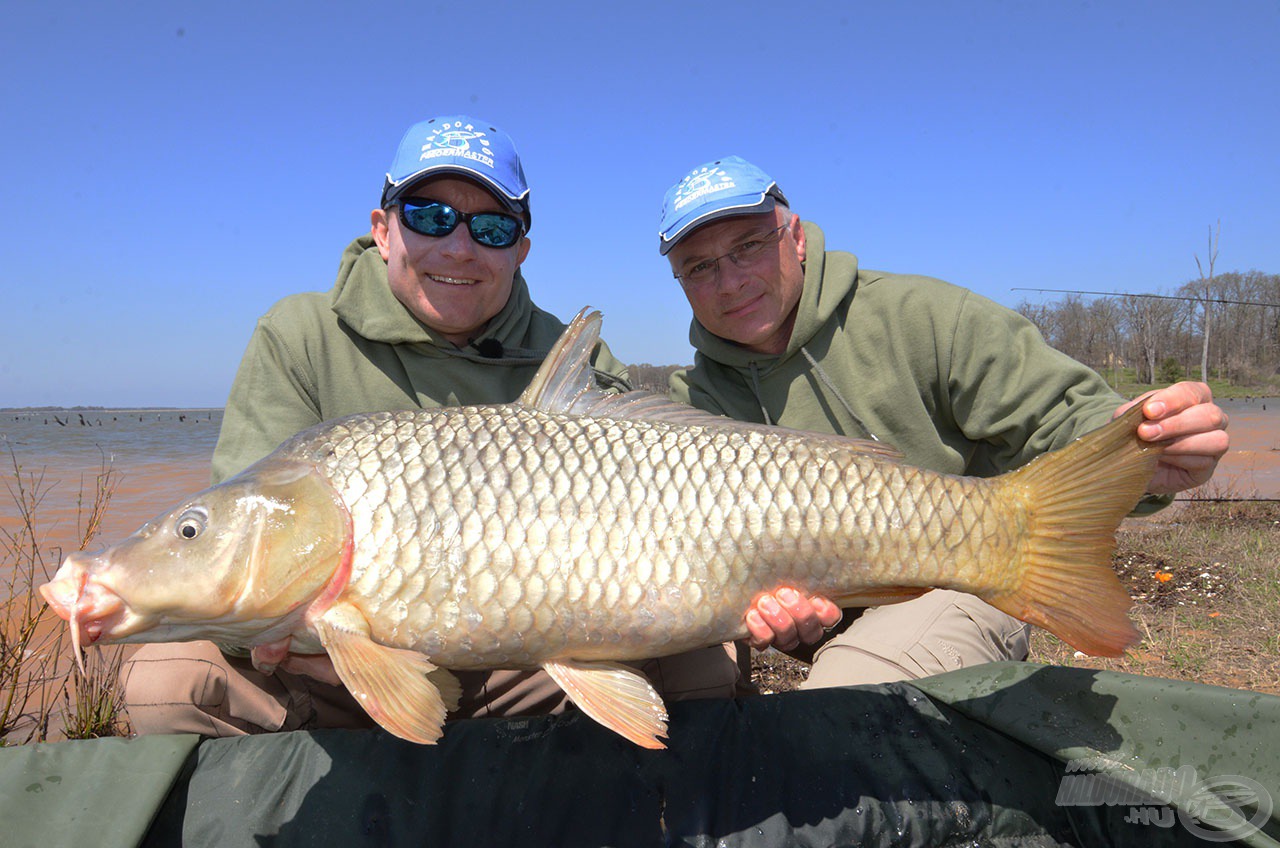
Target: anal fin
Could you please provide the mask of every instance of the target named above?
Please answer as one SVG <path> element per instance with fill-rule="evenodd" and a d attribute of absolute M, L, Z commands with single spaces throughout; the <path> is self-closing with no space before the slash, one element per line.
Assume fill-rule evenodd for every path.
<path fill-rule="evenodd" d="M 566 693 L 574 704 L 591 718 L 636 744 L 649 749 L 661 749 L 666 747 L 657 737 L 667 735 L 667 713 L 661 698 L 644 676 L 632 668 L 618 663 L 561 660 L 544 663 L 542 667 Z"/>
<path fill-rule="evenodd" d="M 447 710 L 456 708 L 462 691 L 457 679 L 447 671 L 438 668 L 419 652 L 385 646 L 372 641 L 368 623 L 358 609 L 346 602 L 336 602 L 312 623 L 341 680 L 370 716 L 393 735 L 420 744 L 433 744 L 441 737 Z"/>

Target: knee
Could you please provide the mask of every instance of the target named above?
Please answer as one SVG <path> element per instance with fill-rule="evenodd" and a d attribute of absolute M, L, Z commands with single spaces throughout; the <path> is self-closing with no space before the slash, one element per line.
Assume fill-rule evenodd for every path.
<path fill-rule="evenodd" d="M 224 661 L 217 649 L 209 643 L 183 643 L 179 644 L 150 644 L 142 646 L 123 664 L 120 677 L 126 704 L 188 703 L 210 706 L 220 703 L 225 695 L 225 675 L 221 668 Z"/>
<path fill-rule="evenodd" d="M 817 689 L 844 686 L 880 684 L 913 679 L 920 676 L 916 670 L 903 664 L 901 652 L 884 650 L 881 646 L 859 644 L 852 641 L 848 644 L 829 643 L 816 655 L 808 676 L 799 687 L 803 689 Z"/>
<path fill-rule="evenodd" d="M 228 675 L 227 660 L 215 646 L 207 643 L 156 644 L 143 646 L 126 661 L 121 671 L 120 679 L 126 711 L 133 731 L 139 735 L 183 733 L 196 733 L 209 736 L 234 735 L 235 731 L 228 733 L 225 724 L 228 695 Z"/>
<path fill-rule="evenodd" d="M 1026 659 L 1029 643 L 1029 627 L 968 594 L 936 590 L 916 600 L 870 610 L 842 634 L 819 651 L 806 688 L 877 683 L 916 679 L 988 662 Z"/>

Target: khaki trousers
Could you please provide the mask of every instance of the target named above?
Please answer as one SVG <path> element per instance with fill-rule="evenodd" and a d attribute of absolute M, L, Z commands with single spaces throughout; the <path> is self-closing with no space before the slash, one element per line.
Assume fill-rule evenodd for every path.
<path fill-rule="evenodd" d="M 848 627 L 817 650 L 809 676 L 801 688 L 811 689 L 916 679 L 983 663 L 1006 660 L 1025 660 L 1028 654 L 1030 626 L 967 594 L 937 588 L 911 601 L 858 611 L 846 609 L 845 616 L 857 615 Z"/>
<path fill-rule="evenodd" d="M 306 676 L 279 671 L 267 676 L 254 669 L 249 659 L 227 656 L 210 642 L 142 645 L 125 664 L 121 674 L 127 713 L 135 734 L 190 733 L 218 737 L 303 729 L 375 727 L 374 723 L 344 687 L 330 685 Z M 454 671 L 463 689 L 459 710 L 450 714 L 450 718 L 549 714 L 564 711 L 569 699 L 544 671 Z M 728 643 L 637 664 L 667 701 L 735 695 L 740 676 L 736 648 Z"/>

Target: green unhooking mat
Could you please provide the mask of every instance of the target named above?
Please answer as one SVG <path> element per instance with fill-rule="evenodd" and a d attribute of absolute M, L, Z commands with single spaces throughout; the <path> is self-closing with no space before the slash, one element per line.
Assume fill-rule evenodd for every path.
<path fill-rule="evenodd" d="M 7 846 L 503 846 L 1085 846 L 1280 845 L 1280 697 L 1106 672 L 1002 662 L 914 682 L 673 705 L 668 751 L 643 751 L 578 714 L 517 720 L 478 720 L 452 723 L 438 746 L 415 746 L 378 731 L 321 731 L 202 741 L 190 736 L 60 743 L 0 750 L 0 844 Z"/>

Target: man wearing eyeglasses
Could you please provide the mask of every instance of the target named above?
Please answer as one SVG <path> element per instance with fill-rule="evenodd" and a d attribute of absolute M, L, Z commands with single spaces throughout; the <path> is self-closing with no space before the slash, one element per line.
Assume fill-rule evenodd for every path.
<path fill-rule="evenodd" d="M 342 255 L 337 281 L 330 291 L 293 295 L 277 304 L 258 322 L 233 384 L 213 460 L 214 483 L 226 479 L 272 451 L 289 436 L 323 421 L 353 413 L 515 401 L 566 325 L 534 304 L 519 269 L 530 249 L 531 204 L 522 166 L 510 137 L 488 123 L 461 115 L 418 122 L 405 133 L 386 176 L 379 207 L 371 212 L 371 233 L 350 243 Z M 373 727 L 373 723 L 338 680 L 327 657 L 289 655 L 286 645 L 255 648 L 252 658 L 228 645 L 226 655 L 210 642 L 141 647 L 123 672 L 130 722 L 138 733 L 191 732 L 214 736 L 320 727 Z M 456 672 L 464 693 L 456 717 L 531 714 L 559 711 L 566 702 L 563 692 L 542 672 Z M 731 646 L 719 646 L 644 663 L 641 667 L 667 700 L 734 695 L 740 672 Z M 601 343 L 592 360 L 602 384 L 626 387 L 626 368 Z"/>
<path fill-rule="evenodd" d="M 1025 318 L 972 292 L 936 279 L 862 270 L 853 254 L 826 250 L 822 229 L 792 213 L 776 181 L 740 157 L 727 157 L 694 169 L 665 193 L 659 243 L 692 308 L 691 341 L 696 349 L 694 366 L 671 376 L 673 398 L 734 419 L 884 441 L 902 451 L 908 463 L 946 473 L 993 477 L 1098 427 L 1127 405 L 1096 373 L 1049 347 Z M 775 647 L 815 659 L 806 688 L 908 680 L 979 663 L 1027 657 L 1029 627 L 969 595 L 937 589 L 909 602 L 843 614 L 829 601 L 784 589 L 760 598 L 747 617 L 753 648 Z M 1206 483 L 1227 447 L 1226 416 L 1214 403 L 1207 384 L 1186 382 L 1158 391 L 1143 400 L 1147 421 L 1138 428 L 1142 439 L 1170 441 L 1147 496 L 1134 513 L 1154 511 L 1174 492 Z"/>

